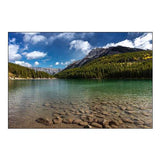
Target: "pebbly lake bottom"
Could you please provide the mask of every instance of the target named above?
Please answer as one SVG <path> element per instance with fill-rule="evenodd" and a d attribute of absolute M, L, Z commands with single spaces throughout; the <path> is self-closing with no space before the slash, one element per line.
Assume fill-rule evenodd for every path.
<path fill-rule="evenodd" d="M 73 80 L 54 79 L 50 80 L 9 80 L 9 86 L 8 127 L 11 128 L 152 128 L 152 80 Z"/>

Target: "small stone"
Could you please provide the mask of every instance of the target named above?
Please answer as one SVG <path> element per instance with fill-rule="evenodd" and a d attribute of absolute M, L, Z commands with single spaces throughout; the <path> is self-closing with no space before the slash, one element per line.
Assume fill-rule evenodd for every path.
<path fill-rule="evenodd" d="M 124 111 L 126 112 L 124 113 L 131 114 L 136 113 L 133 111 Z"/>
<path fill-rule="evenodd" d="M 91 123 L 95 120 L 91 117 L 88 117 L 88 122 Z"/>
<path fill-rule="evenodd" d="M 103 118 L 98 118 L 100 119 L 96 119 L 96 122 L 100 124 L 103 124 L 104 120 Z"/>
<path fill-rule="evenodd" d="M 80 113 L 85 113 L 85 111 L 83 110 L 79 110 Z"/>
<path fill-rule="evenodd" d="M 48 125 L 52 124 L 49 122 L 49 120 L 43 118 L 40 118 L 36 119 L 36 122 L 41 123 L 48 126 Z"/>
<path fill-rule="evenodd" d="M 109 124 L 108 122 L 109 126 L 113 127 L 111 126 L 117 126 L 117 123 L 115 121 L 111 120 L 110 122 L 109 120 Z"/>
<path fill-rule="evenodd" d="M 83 121 L 79 119 L 75 119 L 75 121 L 74 119 L 72 123 L 75 124 L 79 124 Z"/>
<path fill-rule="evenodd" d="M 74 119 L 67 118 L 69 119 L 63 119 L 62 122 L 68 124 L 72 124 L 73 120 Z"/>
<path fill-rule="evenodd" d="M 126 110 L 131 111 L 133 111 L 133 107 L 130 107 L 130 106 L 126 108 Z"/>
<path fill-rule="evenodd" d="M 51 105 L 49 103 L 45 103 L 45 104 L 43 105 L 47 107 Z"/>
<path fill-rule="evenodd" d="M 141 113 L 145 116 L 149 116 L 151 114 L 148 112 L 143 112 Z"/>
<path fill-rule="evenodd" d="M 127 118 L 122 118 L 122 121 L 126 123 L 133 123 L 133 121 L 131 119 Z"/>
<path fill-rule="evenodd" d="M 96 115 L 96 117 L 100 118 L 104 118 L 104 115 Z"/>
<path fill-rule="evenodd" d="M 137 125 L 143 125 L 145 123 L 143 121 L 139 120 L 138 121 L 134 121 L 134 124 Z"/>
<path fill-rule="evenodd" d="M 104 124 L 103 127 L 104 128 L 111 128 L 108 124 Z"/>
<path fill-rule="evenodd" d="M 110 114 L 106 111 L 102 111 L 102 114 L 104 115 L 108 115 Z"/>
<path fill-rule="evenodd" d="M 102 125 L 95 122 L 93 122 L 90 124 L 94 127 L 98 128 L 102 128 Z"/>
<path fill-rule="evenodd" d="M 122 110 L 125 110 L 126 108 L 126 106 L 120 106 L 118 107 Z"/>
<path fill-rule="evenodd" d="M 52 119 L 53 124 L 57 124 L 62 123 L 62 119 L 59 117 L 54 118 L 56 119 Z"/>
<path fill-rule="evenodd" d="M 83 121 L 79 123 L 81 126 L 87 126 L 88 124 L 88 122 L 85 122 Z"/>
<path fill-rule="evenodd" d="M 89 125 L 85 125 L 87 126 L 84 126 L 84 128 L 91 128 L 93 127 Z"/>

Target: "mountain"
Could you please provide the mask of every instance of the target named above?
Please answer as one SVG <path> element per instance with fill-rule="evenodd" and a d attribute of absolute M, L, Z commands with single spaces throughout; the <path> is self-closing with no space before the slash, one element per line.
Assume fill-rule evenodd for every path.
<path fill-rule="evenodd" d="M 13 63 L 10 63 L 9 61 L 8 66 L 8 73 L 9 79 L 20 78 L 53 78 L 53 76 L 45 72 L 40 71 L 36 71 L 30 68 L 21 66 Z"/>
<path fill-rule="evenodd" d="M 134 52 L 143 51 L 142 49 L 132 48 L 120 46 L 116 46 L 118 47 L 102 48 L 97 48 L 90 51 L 86 57 L 85 57 L 81 60 L 75 62 L 66 67 L 65 70 L 68 69 L 79 67 L 81 67 L 94 59 L 99 58 L 103 56 L 116 54 L 130 52 Z"/>
<path fill-rule="evenodd" d="M 35 67 L 30 68 L 33 69 L 36 71 L 42 71 L 47 73 L 51 75 L 53 75 L 61 71 L 61 69 L 51 68 L 47 68 Z"/>
<path fill-rule="evenodd" d="M 119 47 L 111 47 L 107 49 L 102 48 L 98 48 L 93 50 L 84 58 L 83 59 L 73 63 L 66 68 L 62 71 L 55 75 L 55 77 L 60 78 L 83 78 L 110 79 L 114 78 L 118 79 L 133 78 L 152 78 L 152 51 L 150 50 L 145 50 L 132 48 L 117 46 Z"/>

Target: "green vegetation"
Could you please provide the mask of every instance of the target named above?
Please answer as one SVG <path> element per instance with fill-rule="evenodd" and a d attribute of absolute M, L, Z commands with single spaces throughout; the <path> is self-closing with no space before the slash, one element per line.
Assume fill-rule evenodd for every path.
<path fill-rule="evenodd" d="M 60 78 L 74 78 L 72 79 L 79 78 L 87 78 L 108 79 L 117 78 L 115 79 L 135 78 L 152 78 L 152 51 L 147 50 L 147 51 L 134 52 L 117 54 L 105 56 L 95 59 L 81 67 L 79 67 L 62 71 L 55 75 L 55 77 Z"/>
<path fill-rule="evenodd" d="M 14 78 L 53 78 L 53 76 L 45 72 L 40 71 L 36 71 L 32 69 L 25 67 L 15 64 L 11 63 L 8 63 L 8 69 L 9 77 Z"/>

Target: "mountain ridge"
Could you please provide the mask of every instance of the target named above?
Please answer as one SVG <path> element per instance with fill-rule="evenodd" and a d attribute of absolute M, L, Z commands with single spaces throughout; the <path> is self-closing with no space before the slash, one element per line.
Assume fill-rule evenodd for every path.
<path fill-rule="evenodd" d="M 143 78 L 151 79 L 152 77 L 152 51 L 150 50 L 146 50 L 124 47 L 113 47 L 107 50 L 101 49 L 92 50 L 84 59 L 83 57 L 83 59 L 73 63 L 63 70 L 57 74 L 56 73 L 55 77 L 60 78 L 69 78 L 74 79 L 78 78 L 79 79 L 83 78 L 100 79 L 110 79 L 114 78 L 118 79 Z M 130 52 L 125 52 L 128 51 Z"/>
<path fill-rule="evenodd" d="M 117 47 L 101 48 L 96 48 L 92 50 L 82 59 L 74 62 L 66 67 L 64 70 L 78 67 L 82 67 L 82 66 L 91 61 L 94 59 L 99 58 L 103 56 L 116 54 L 130 52 L 145 51 L 142 49 L 134 48 L 119 46 L 115 46 Z"/>

